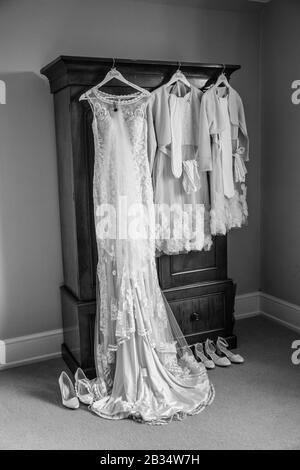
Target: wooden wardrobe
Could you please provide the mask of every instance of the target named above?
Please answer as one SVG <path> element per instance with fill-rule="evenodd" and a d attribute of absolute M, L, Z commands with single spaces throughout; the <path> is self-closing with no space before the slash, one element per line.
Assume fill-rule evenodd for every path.
<path fill-rule="evenodd" d="M 100 81 L 112 66 L 112 59 L 60 56 L 40 71 L 49 79 L 54 101 L 59 184 L 60 213 L 64 278 L 64 284 L 61 288 L 61 295 L 64 338 L 62 349 L 64 360 L 73 372 L 79 365 L 89 377 L 94 377 L 94 325 L 96 302 L 95 286 L 97 258 L 93 213 L 93 200 L 92 189 L 94 154 L 93 138 L 91 125 L 92 113 L 87 103 L 78 101 L 79 95 Z M 212 249 L 207 252 L 195 252 L 173 256 L 163 256 L 157 259 L 157 267 L 160 285 L 189 344 L 203 341 L 208 337 L 215 339 L 220 335 L 226 338 L 232 348 L 236 346 L 236 337 L 233 333 L 235 285 L 227 276 L 227 240 L 225 236 L 215 237 Z M 148 61 L 116 59 L 116 66 L 127 79 L 151 91 L 166 82 L 179 66 L 177 62 Z M 181 70 L 196 87 L 202 88 L 207 86 L 216 79 L 222 70 L 222 65 L 195 63 L 181 63 Z M 133 91 L 117 81 L 111 81 L 103 90 L 112 93 L 123 94 Z M 241 67 L 236 65 L 225 65 L 225 72 L 228 77 Z"/>

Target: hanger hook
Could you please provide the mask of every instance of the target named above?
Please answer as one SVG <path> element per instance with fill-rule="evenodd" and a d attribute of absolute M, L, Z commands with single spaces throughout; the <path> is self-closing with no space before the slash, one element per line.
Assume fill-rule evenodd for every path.
<path fill-rule="evenodd" d="M 177 72 L 179 72 L 181 67 L 181 63 L 182 62 L 178 61 L 178 65 Z"/>
<path fill-rule="evenodd" d="M 225 72 L 226 66 L 227 65 L 223 64 L 222 74 L 226 75 L 225 74 Z"/>
<path fill-rule="evenodd" d="M 112 69 L 116 68 L 115 67 L 115 58 L 113 58 L 112 61 L 113 61 L 112 65 Z"/>

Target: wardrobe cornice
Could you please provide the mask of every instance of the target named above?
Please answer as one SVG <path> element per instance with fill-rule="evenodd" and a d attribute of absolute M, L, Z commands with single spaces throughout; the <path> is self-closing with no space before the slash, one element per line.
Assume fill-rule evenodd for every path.
<path fill-rule="evenodd" d="M 40 73 L 46 76 L 49 80 L 51 93 L 55 93 L 68 86 L 80 87 L 83 92 L 84 88 L 98 83 L 102 76 L 106 74 L 111 67 L 113 62 L 113 58 L 103 58 L 72 56 L 68 56 L 62 55 L 41 69 Z M 138 84 L 144 82 L 144 75 L 147 75 L 148 88 L 155 88 L 159 86 L 175 72 L 178 67 L 178 61 L 165 61 L 122 59 L 115 58 L 115 62 L 118 69 L 131 80 L 135 81 Z M 240 69 L 240 65 L 216 63 L 186 62 L 180 62 L 180 68 L 190 79 L 195 81 L 195 85 L 200 84 L 204 84 L 204 80 L 214 81 L 218 76 L 225 66 L 224 70 L 228 78 L 236 71 Z"/>

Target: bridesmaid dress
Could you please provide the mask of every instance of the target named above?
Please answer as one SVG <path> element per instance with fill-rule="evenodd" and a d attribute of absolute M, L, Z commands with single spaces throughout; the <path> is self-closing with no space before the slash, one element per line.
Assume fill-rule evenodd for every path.
<path fill-rule="evenodd" d="M 200 110 L 200 120 L 201 124 L 200 131 L 200 144 L 199 155 L 201 159 L 211 159 L 210 184 L 210 200 L 211 204 L 210 219 L 210 229 L 212 235 L 224 235 L 232 229 L 241 227 L 247 223 L 248 215 L 246 177 L 247 171 L 246 164 L 249 160 L 249 143 L 243 103 L 238 93 L 230 86 L 225 88 L 214 85 L 205 92 L 202 98 Z"/>
<path fill-rule="evenodd" d="M 152 176 L 156 214 L 156 255 L 187 253 L 191 251 L 211 250 L 212 240 L 210 230 L 210 207 L 208 177 L 207 171 L 211 169 L 204 160 L 198 158 L 200 119 L 200 105 L 203 93 L 193 85 L 184 89 L 170 86 L 166 84 L 156 89 L 151 95 L 147 109 L 148 121 L 148 155 Z"/>

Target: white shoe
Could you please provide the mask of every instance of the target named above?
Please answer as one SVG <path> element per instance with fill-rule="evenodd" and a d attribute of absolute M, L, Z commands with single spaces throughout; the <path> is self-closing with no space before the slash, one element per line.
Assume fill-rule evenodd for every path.
<path fill-rule="evenodd" d="M 59 380 L 58 380 L 61 393 L 62 400 L 62 404 L 66 407 L 70 409 L 75 409 L 79 408 L 79 401 L 76 395 L 74 387 L 72 382 L 68 375 L 63 371 L 60 375 Z"/>
<path fill-rule="evenodd" d="M 231 365 L 231 363 L 227 357 L 221 357 L 216 354 L 216 348 L 212 340 L 208 339 L 207 339 L 205 343 L 205 353 L 215 364 L 216 365 L 222 367 L 227 367 Z"/>
<path fill-rule="evenodd" d="M 81 368 L 78 368 L 75 374 L 75 388 L 77 396 L 82 403 L 88 405 L 92 404 L 94 397 L 91 384 L 89 380 L 86 376 Z"/>
<path fill-rule="evenodd" d="M 214 369 L 215 367 L 213 360 L 207 358 L 204 352 L 203 345 L 202 343 L 197 343 L 195 346 L 195 354 L 198 359 L 203 363 L 207 370 L 208 369 Z"/>
<path fill-rule="evenodd" d="M 244 363 L 244 359 L 241 355 L 232 353 L 232 352 L 228 350 L 229 345 L 225 339 L 221 337 L 218 337 L 216 345 L 217 347 L 217 351 L 223 353 L 231 362 L 232 363 L 239 364 Z"/>

